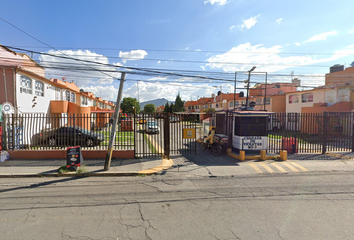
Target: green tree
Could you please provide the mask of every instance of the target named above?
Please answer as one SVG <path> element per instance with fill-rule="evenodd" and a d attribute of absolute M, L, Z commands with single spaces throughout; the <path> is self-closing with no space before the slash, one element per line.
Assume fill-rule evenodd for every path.
<path fill-rule="evenodd" d="M 180 93 L 178 93 L 178 95 L 176 97 L 175 103 L 173 111 L 176 112 L 183 112 L 184 103 L 181 98 L 180 95 Z"/>
<path fill-rule="evenodd" d="M 121 104 L 121 109 L 123 112 L 124 113 L 131 113 L 131 114 L 135 113 L 134 106 L 136 109 L 136 113 L 139 113 L 141 109 L 140 104 L 137 100 L 136 98 L 126 97 L 128 98 L 123 98 L 123 100 Z"/>
<path fill-rule="evenodd" d="M 144 107 L 144 112 L 147 113 L 155 113 L 156 109 L 156 106 L 154 104 L 150 103 L 151 104 L 146 104 Z"/>
<path fill-rule="evenodd" d="M 175 106 L 172 102 L 169 109 L 170 114 L 171 113 L 173 113 L 175 108 Z"/>
<path fill-rule="evenodd" d="M 170 107 L 168 103 L 169 102 L 166 102 L 164 110 L 164 112 L 169 113 L 170 111 Z"/>
<path fill-rule="evenodd" d="M 215 111 L 215 109 L 213 108 L 206 108 L 208 109 L 204 109 L 203 112 L 208 113 L 216 112 Z"/>

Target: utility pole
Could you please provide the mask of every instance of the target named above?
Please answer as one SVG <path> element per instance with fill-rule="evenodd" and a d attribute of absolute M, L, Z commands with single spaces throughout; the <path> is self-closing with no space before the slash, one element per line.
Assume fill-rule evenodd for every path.
<path fill-rule="evenodd" d="M 251 70 L 248 71 L 248 75 L 247 86 L 247 90 L 246 105 L 246 110 L 248 110 L 248 104 L 249 94 L 249 90 L 250 78 L 251 72 L 255 70 L 256 66 L 253 66 Z"/>
<path fill-rule="evenodd" d="M 104 170 L 107 171 L 109 170 L 111 162 L 113 147 L 113 143 L 115 139 L 116 133 L 116 129 L 118 121 L 119 116 L 120 106 L 122 98 L 124 84 L 125 78 L 126 73 L 124 71 L 121 75 L 120 85 L 119 87 L 116 105 L 113 121 L 113 124 L 111 132 L 109 141 L 109 145 L 107 151 L 105 162 Z"/>

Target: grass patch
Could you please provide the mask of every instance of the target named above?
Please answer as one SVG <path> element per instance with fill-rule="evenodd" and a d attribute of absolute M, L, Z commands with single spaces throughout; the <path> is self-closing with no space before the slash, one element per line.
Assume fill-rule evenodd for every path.
<path fill-rule="evenodd" d="M 59 173 L 61 174 L 70 172 L 72 171 L 65 166 L 67 165 L 65 165 L 61 166 L 58 170 L 58 174 Z"/>
<path fill-rule="evenodd" d="M 145 139 L 148 146 L 152 153 L 155 153 L 153 154 L 157 153 L 157 151 L 154 146 L 150 141 L 145 133 L 143 133 L 144 139 Z"/>
<path fill-rule="evenodd" d="M 65 173 L 74 172 L 69 169 L 71 168 L 67 168 L 66 165 L 61 166 L 58 170 L 58 173 L 63 174 Z M 78 172 L 78 174 L 87 172 L 87 170 L 83 167 L 79 167 L 76 172 L 77 174 Z"/>

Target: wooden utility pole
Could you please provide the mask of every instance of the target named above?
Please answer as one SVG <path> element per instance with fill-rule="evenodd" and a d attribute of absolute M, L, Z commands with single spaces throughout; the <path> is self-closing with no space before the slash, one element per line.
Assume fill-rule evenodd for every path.
<path fill-rule="evenodd" d="M 115 111 L 114 115 L 112 128 L 109 140 L 109 145 L 107 151 L 105 162 L 104 170 L 107 171 L 109 170 L 111 162 L 113 147 L 113 143 L 115 139 L 116 133 L 116 129 L 118 122 L 120 107 L 121 102 L 122 98 L 124 84 L 125 78 L 126 73 L 124 71 L 121 75 L 120 85 L 119 87 L 116 105 Z"/>

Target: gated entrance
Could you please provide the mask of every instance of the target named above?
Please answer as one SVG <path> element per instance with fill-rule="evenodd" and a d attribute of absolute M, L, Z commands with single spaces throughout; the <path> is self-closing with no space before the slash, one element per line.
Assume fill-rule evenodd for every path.
<path fill-rule="evenodd" d="M 192 154 L 196 154 L 196 115 L 182 114 L 176 114 L 161 113 L 157 114 L 137 114 L 134 121 L 135 147 L 135 156 L 138 157 L 148 158 L 157 157 L 165 157 L 169 158 L 171 155 Z"/>
<path fill-rule="evenodd" d="M 267 126 L 268 147 L 267 151 L 271 153 L 278 153 L 282 150 L 295 153 L 320 153 L 324 154 L 327 152 L 354 152 L 354 112 L 326 112 L 324 113 L 273 113 L 269 115 Z M 215 114 L 213 118 L 216 119 L 216 131 L 227 135 L 231 133 L 235 123 L 234 118 L 234 113 L 229 112 Z M 232 137 L 230 142 L 228 147 L 232 147 Z"/>

